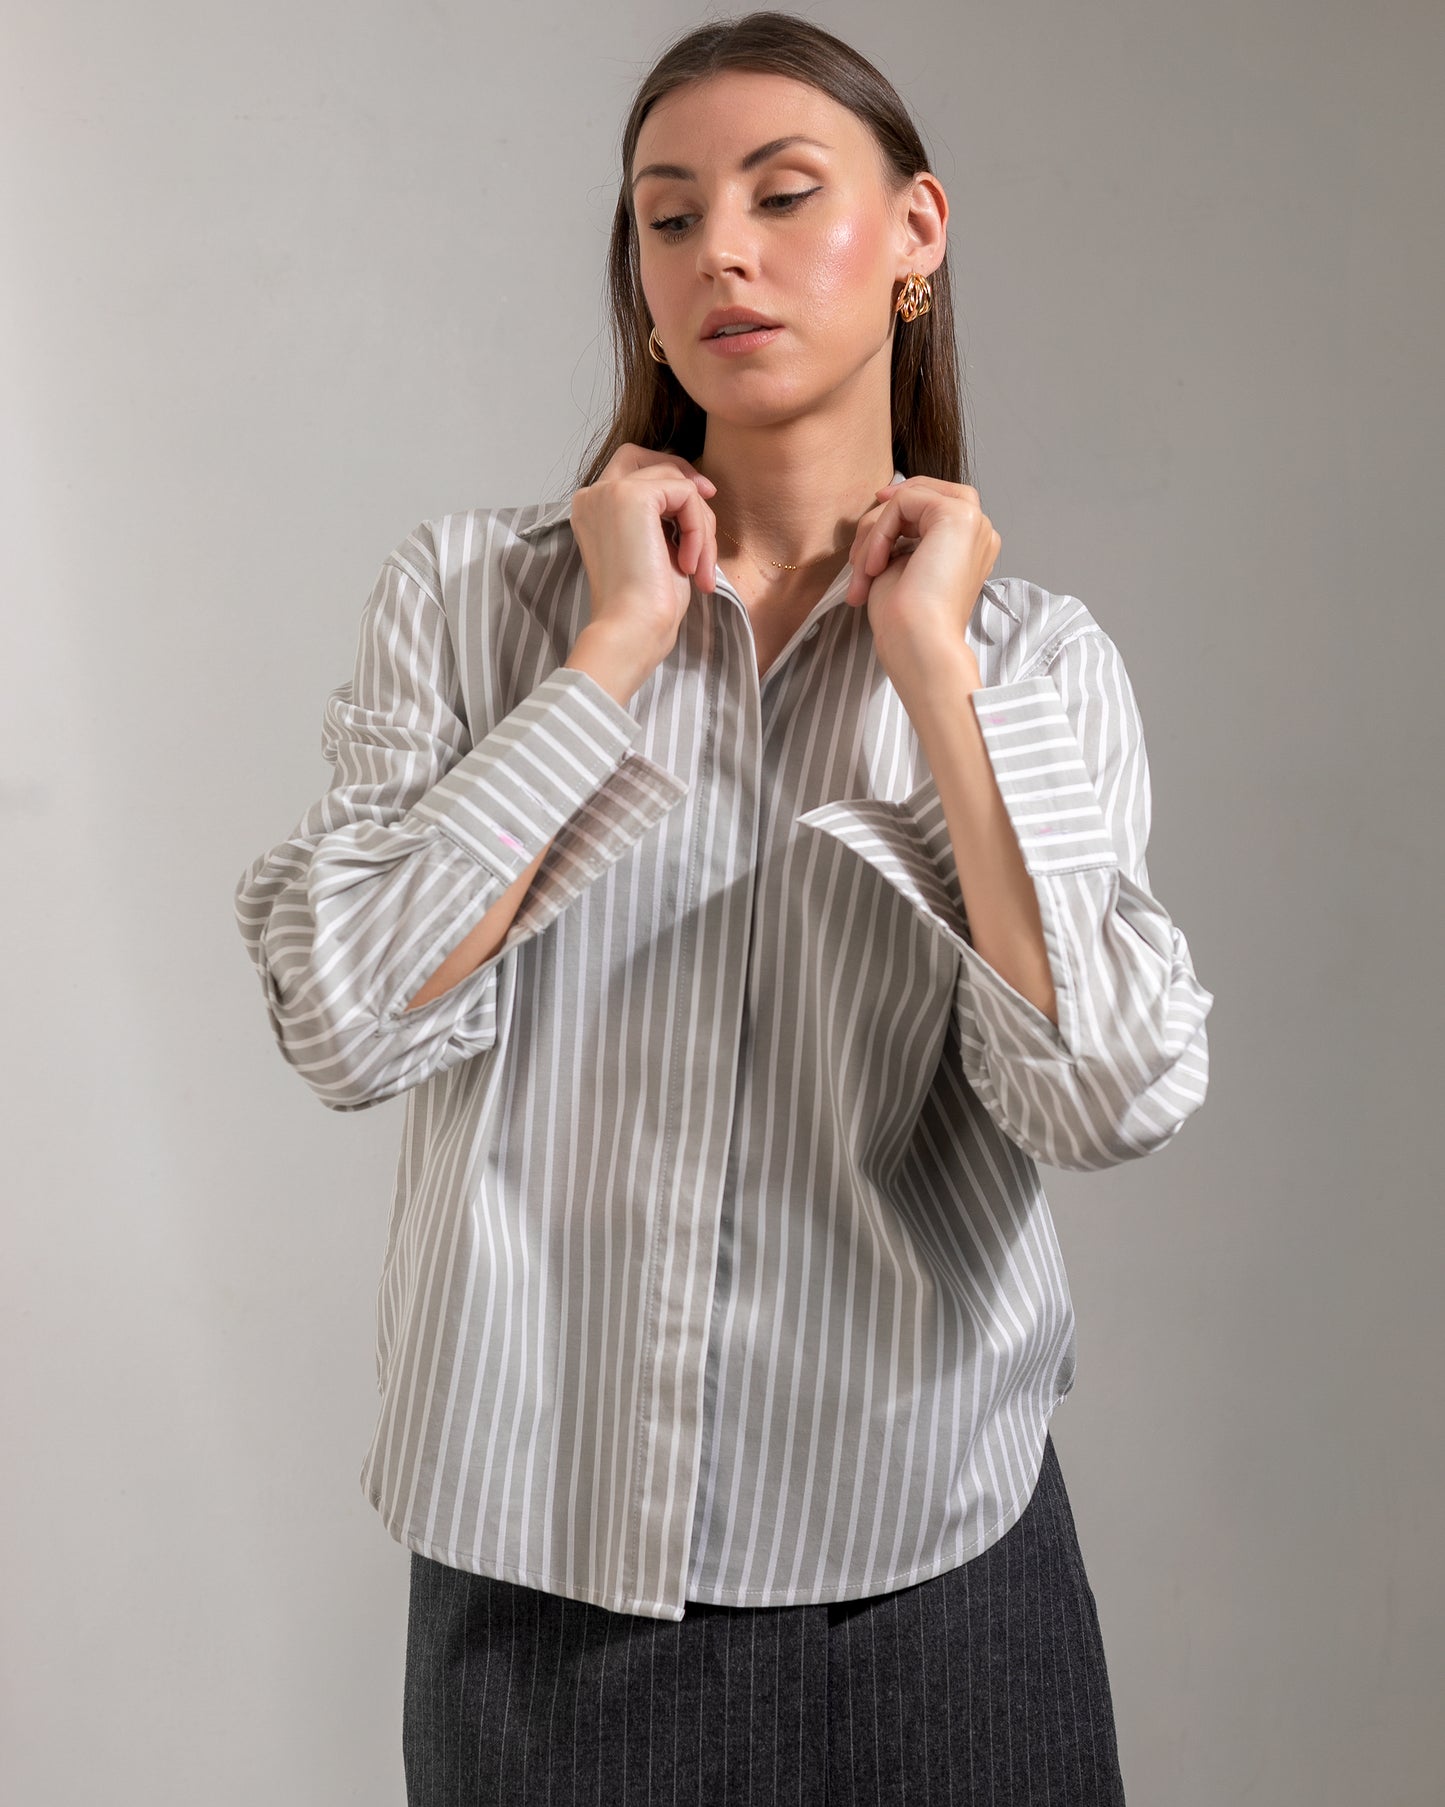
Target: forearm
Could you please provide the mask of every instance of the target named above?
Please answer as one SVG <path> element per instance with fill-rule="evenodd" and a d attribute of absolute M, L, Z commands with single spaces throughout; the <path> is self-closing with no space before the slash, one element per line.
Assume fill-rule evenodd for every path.
<path fill-rule="evenodd" d="M 965 645 L 922 660 L 899 692 L 916 730 L 940 798 L 955 857 L 973 947 L 986 962 L 1057 1027 L 1057 1005 L 1036 892 L 996 780 L 972 702 L 972 692 L 983 687 L 975 657 Z"/>

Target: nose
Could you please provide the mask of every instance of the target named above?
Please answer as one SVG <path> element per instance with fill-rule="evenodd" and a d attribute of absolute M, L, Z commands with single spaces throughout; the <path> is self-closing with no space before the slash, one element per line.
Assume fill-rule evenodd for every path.
<path fill-rule="evenodd" d="M 746 273 L 755 270 L 756 258 L 747 248 L 748 237 L 746 226 L 724 210 L 714 210 L 697 226 L 698 268 L 701 273 L 713 275 L 740 271 Z"/>

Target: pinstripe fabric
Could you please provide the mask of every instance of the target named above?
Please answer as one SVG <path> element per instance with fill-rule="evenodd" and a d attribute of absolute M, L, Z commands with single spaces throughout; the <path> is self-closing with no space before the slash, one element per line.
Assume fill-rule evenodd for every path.
<path fill-rule="evenodd" d="M 605 1803 L 610 1807 L 728 1807 L 743 1803 L 782 1807 L 1030 1807 L 1115 1807 L 1124 1800 L 1110 1684 L 1097 1612 L 1052 1439 L 1048 1437 L 1037 1487 L 1022 1517 L 1003 1538 L 964 1565 L 900 1591 L 844 1604 L 749 1608 L 694 1606 L 680 1623 L 615 1613 L 412 1556 L 403 1718 L 403 1756 L 409 1807 Z"/>
<path fill-rule="evenodd" d="M 1140 716 L 1119 651 L 1079 601 L 1012 578 L 986 583 L 967 630 L 985 685 L 971 700 L 1038 895 L 1059 1007 L 1058 1028 L 974 951 L 940 800 L 906 711 L 875 658 L 865 612 L 845 607 L 846 566 L 760 680 L 749 618 L 732 585 L 694 594 L 673 650 L 625 707 L 566 659 L 590 612 L 567 501 L 468 511 L 421 524 L 384 560 L 361 618 L 353 676 L 326 699 L 321 738 L 333 779 L 291 832 L 241 874 L 234 905 L 280 1051 L 325 1107 L 344 1113 L 402 1096 L 401 1146 L 377 1301 L 378 1418 L 360 1484 L 394 1538 L 439 1562 L 623 1612 L 678 1620 L 688 1601 L 734 1606 L 815 1603 L 883 1593 L 948 1571 L 1005 1535 L 1031 1497 L 1052 1412 L 1075 1381 L 1074 1309 L 1038 1166 L 1097 1170 L 1165 1147 L 1206 1096 L 1208 993 L 1145 870 L 1151 796 Z M 404 1004 L 551 838 L 555 837 L 501 948 L 482 968 L 417 1011 Z"/>

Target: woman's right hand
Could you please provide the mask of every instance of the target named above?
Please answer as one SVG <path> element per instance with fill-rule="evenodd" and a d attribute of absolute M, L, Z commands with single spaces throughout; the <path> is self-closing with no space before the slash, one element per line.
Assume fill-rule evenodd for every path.
<path fill-rule="evenodd" d="M 671 652 L 691 595 L 692 579 L 709 592 L 716 588 L 717 522 L 704 497 L 717 494 L 715 485 L 681 456 L 628 443 L 618 448 L 594 484 L 579 488 L 572 498 L 571 523 L 591 586 L 590 626 L 605 629 L 609 638 L 651 669 Z M 669 534 L 669 523 L 676 523 L 677 542 Z"/>

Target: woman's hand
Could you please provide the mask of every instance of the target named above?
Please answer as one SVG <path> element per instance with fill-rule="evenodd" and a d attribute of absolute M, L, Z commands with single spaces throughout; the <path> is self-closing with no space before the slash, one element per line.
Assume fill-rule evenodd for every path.
<path fill-rule="evenodd" d="M 716 486 L 683 457 L 628 443 L 618 448 L 594 484 L 579 488 L 572 498 L 571 523 L 591 585 L 591 626 L 601 627 L 636 656 L 637 663 L 658 664 L 671 651 L 690 599 L 693 577 L 707 590 L 716 587 L 716 521 L 703 496 L 716 495 Z M 670 537 L 669 523 L 676 523 L 678 539 Z"/>
<path fill-rule="evenodd" d="M 860 519 L 850 558 L 855 570 L 844 600 L 851 606 L 866 606 L 878 656 L 890 677 L 921 674 L 933 658 L 965 650 L 965 630 L 983 585 L 997 561 L 1002 540 L 981 508 L 977 489 L 925 476 L 914 476 L 876 491 L 883 500 Z"/>

